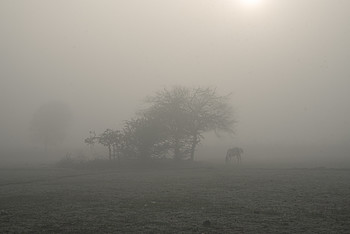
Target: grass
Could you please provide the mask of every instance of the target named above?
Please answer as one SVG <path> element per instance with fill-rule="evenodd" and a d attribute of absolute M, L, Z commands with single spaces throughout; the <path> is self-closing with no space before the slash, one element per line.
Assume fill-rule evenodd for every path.
<path fill-rule="evenodd" d="M 350 233 L 350 171 L 319 169 L 315 170 L 299 169 L 247 169 L 234 167 L 203 165 L 197 165 L 161 168 L 101 169 L 97 170 L 50 168 L 4 169 L 0 171 L 0 233 L 237 233 Z"/>

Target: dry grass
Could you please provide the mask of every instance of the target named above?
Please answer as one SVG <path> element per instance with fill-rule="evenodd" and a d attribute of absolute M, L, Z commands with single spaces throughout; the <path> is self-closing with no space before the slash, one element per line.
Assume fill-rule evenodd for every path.
<path fill-rule="evenodd" d="M 249 169 L 200 165 L 192 167 L 140 169 L 79 170 L 52 168 L 30 169 L 9 169 L 0 171 L 0 233 L 151 233 L 299 233 L 303 232 L 316 233 L 350 233 L 350 171 L 321 169 L 315 170 Z"/>

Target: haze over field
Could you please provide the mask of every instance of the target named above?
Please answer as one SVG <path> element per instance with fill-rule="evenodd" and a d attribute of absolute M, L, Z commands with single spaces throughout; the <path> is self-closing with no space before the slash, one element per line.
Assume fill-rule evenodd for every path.
<path fill-rule="evenodd" d="M 75 0 L 71 1 L 22 1 L 2 0 L 0 6 L 0 156 L 4 158 L 22 151 L 38 150 L 42 147 L 33 137 L 30 128 L 34 113 L 45 103 L 55 101 L 64 103 L 70 107 L 73 119 L 61 148 L 87 148 L 83 141 L 90 131 L 102 132 L 107 128 L 120 128 L 125 120 L 129 119 L 141 108 L 145 97 L 164 87 L 170 87 L 174 85 L 216 87 L 220 94 L 233 93 L 232 100 L 238 122 L 235 135 L 232 139 L 223 134 L 219 140 L 210 134 L 197 151 L 198 160 L 217 159 L 223 161 L 227 148 L 238 145 L 245 149 L 245 161 L 250 162 L 285 162 L 289 165 L 336 166 L 350 166 L 350 65 L 350 2 L 346 0 L 292 0 L 288 1 L 266 0 L 255 6 L 232 0 L 187 0 L 165 1 L 160 0 L 106 1 Z"/>

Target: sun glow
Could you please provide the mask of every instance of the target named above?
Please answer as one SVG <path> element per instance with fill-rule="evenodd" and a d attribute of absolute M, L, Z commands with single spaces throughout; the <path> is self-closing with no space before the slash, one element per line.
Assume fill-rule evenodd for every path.
<path fill-rule="evenodd" d="M 241 4 L 247 6 L 258 6 L 261 2 L 261 0 L 240 0 Z"/>

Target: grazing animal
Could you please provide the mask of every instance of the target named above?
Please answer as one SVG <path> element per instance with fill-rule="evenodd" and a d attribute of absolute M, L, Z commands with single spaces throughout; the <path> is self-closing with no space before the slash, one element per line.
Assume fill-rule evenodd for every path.
<path fill-rule="evenodd" d="M 243 149 L 239 147 L 236 147 L 228 149 L 226 156 L 226 163 L 228 163 L 235 159 L 236 159 L 237 164 L 240 164 L 241 162 L 241 154 L 243 154 Z"/>

